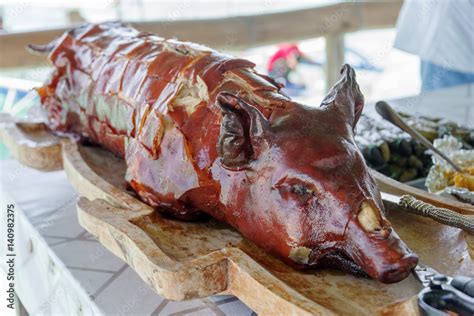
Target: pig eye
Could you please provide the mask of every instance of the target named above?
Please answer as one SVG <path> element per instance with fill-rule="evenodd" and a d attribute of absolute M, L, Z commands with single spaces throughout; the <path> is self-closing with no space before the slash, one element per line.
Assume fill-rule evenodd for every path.
<path fill-rule="evenodd" d="M 287 181 L 282 181 L 275 186 L 278 190 L 283 198 L 288 199 L 292 199 L 296 200 L 302 204 L 306 203 L 312 198 L 316 196 L 316 192 L 315 191 L 310 184 L 302 183 L 299 181 L 294 180 L 290 180 L 284 179 Z"/>
<path fill-rule="evenodd" d="M 295 184 L 291 186 L 291 192 L 299 196 L 299 197 L 307 199 L 313 196 L 314 196 L 315 192 L 303 184 Z"/>

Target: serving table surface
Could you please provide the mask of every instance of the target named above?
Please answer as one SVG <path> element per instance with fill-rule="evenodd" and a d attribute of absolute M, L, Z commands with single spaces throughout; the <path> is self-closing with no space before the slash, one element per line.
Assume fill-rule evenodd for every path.
<path fill-rule="evenodd" d="M 0 199 L 2 207 L 13 202 L 15 206 L 15 251 L 16 255 L 15 278 L 15 289 L 26 310 L 32 315 L 129 315 L 171 315 L 251 315 L 252 311 L 234 296 L 218 296 L 181 302 L 173 302 L 159 296 L 126 264 L 111 253 L 79 225 L 76 210 L 77 194 L 69 183 L 64 171 L 42 172 L 24 166 L 12 159 L 0 160 Z M 1 223 L 5 223 L 5 212 L 0 212 Z M 7 270 L 2 259 L 1 267 L 2 275 Z M 1 231 L 3 236 L 6 225 L 2 224 Z"/>

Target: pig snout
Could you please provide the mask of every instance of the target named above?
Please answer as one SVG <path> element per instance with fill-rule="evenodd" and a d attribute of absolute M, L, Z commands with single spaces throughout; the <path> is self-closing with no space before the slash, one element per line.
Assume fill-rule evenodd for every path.
<path fill-rule="evenodd" d="M 383 283 L 394 283 L 405 279 L 416 265 L 418 261 L 418 257 L 408 249 L 391 227 L 389 222 L 384 218 L 380 210 L 371 201 L 365 201 L 360 204 L 358 212 L 356 217 L 351 219 L 348 225 L 346 234 L 349 246 L 346 252 L 371 277 Z"/>

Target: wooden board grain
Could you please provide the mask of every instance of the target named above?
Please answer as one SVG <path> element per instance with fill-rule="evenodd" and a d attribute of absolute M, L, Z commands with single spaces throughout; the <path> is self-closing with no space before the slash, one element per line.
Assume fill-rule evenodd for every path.
<path fill-rule="evenodd" d="M 158 293 L 172 300 L 185 300 L 217 294 L 233 294 L 261 315 L 289 314 L 306 315 L 314 314 L 325 315 L 335 314 L 346 315 L 391 314 L 418 315 L 418 310 L 415 297 L 421 287 L 412 276 L 397 284 L 385 285 L 369 279 L 358 278 L 336 270 L 319 270 L 297 271 L 269 255 L 228 226 L 211 219 L 191 223 L 178 221 L 164 217 L 137 199 L 132 192 L 128 191 L 123 177 L 125 170 L 124 162 L 103 149 L 83 146 L 71 141 L 62 141 L 62 158 L 64 167 L 69 179 L 81 196 L 78 205 L 79 222 L 105 246 L 128 264 Z M 474 276 L 474 263 L 469 251 L 468 241 L 460 230 L 439 224 L 429 219 L 405 213 L 397 209 L 389 209 L 388 217 L 401 237 L 420 257 L 423 262 L 446 274 L 453 275 L 461 274 Z"/>

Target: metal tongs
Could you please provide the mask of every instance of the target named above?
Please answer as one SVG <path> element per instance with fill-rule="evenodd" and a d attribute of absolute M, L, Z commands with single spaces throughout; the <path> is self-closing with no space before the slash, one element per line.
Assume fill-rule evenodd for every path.
<path fill-rule="evenodd" d="M 454 313 L 461 316 L 470 316 L 474 315 L 474 278 L 459 276 L 454 278 L 441 274 L 432 268 L 420 263 L 411 271 L 417 279 L 421 282 L 424 287 L 418 295 L 418 302 L 421 314 L 427 316 L 445 316 Z"/>

